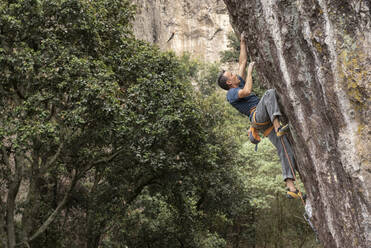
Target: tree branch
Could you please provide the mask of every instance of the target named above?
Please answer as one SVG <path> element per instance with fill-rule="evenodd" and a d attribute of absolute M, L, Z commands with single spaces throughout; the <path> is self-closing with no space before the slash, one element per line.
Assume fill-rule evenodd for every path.
<path fill-rule="evenodd" d="M 0 152 L 2 154 L 0 162 L 1 162 L 2 171 L 3 175 L 3 180 L 9 183 L 13 180 L 12 172 L 11 168 L 10 159 L 9 161 L 9 156 L 6 150 L 6 147 L 2 146 L 4 147 L 1 147 Z"/>
<path fill-rule="evenodd" d="M 60 154 L 62 149 L 64 145 L 64 142 L 61 142 L 56 153 L 54 155 L 46 164 L 46 168 L 47 168 L 54 163 L 55 163 L 56 160 Z"/>
<path fill-rule="evenodd" d="M 3 159 L 6 165 L 10 168 L 9 157 L 6 151 L 5 146 L 2 146 L 2 149 Z"/>
<path fill-rule="evenodd" d="M 31 157 L 29 155 L 25 154 L 25 158 L 31 165 L 33 162 L 33 161 Z"/>
<path fill-rule="evenodd" d="M 145 187 L 152 184 L 156 184 L 155 179 L 159 179 L 158 178 L 157 176 L 152 176 L 154 177 L 151 177 L 146 180 L 134 190 L 133 195 L 130 197 L 129 197 L 128 201 L 123 204 L 125 206 L 131 204 L 142 191 Z M 110 225 L 104 229 L 103 233 L 105 233 L 112 229 L 114 227 L 112 224 Z"/>
<path fill-rule="evenodd" d="M 76 171 L 72 181 L 69 189 L 66 193 L 63 199 L 58 205 L 57 207 L 44 223 L 41 226 L 31 237 L 26 240 L 24 240 L 16 245 L 17 246 L 24 244 L 26 244 L 35 239 L 45 231 L 48 227 L 55 219 L 67 202 L 69 197 L 73 190 L 78 180 L 78 177 Z"/>
<path fill-rule="evenodd" d="M 92 166 L 93 166 L 97 165 L 101 163 L 105 163 L 109 162 L 113 159 L 125 149 L 121 149 L 119 150 L 118 151 L 114 153 L 110 156 L 106 158 L 104 158 L 93 163 Z"/>
<path fill-rule="evenodd" d="M 0 86 L 0 93 L 1 93 L 5 95 L 7 95 L 8 91 L 7 93 L 1 84 Z"/>
<path fill-rule="evenodd" d="M 83 174 L 83 173 L 88 171 L 93 167 L 99 164 L 104 163 L 110 162 L 112 160 L 121 153 L 124 149 L 121 149 L 119 150 L 111 155 L 111 156 L 104 158 L 101 159 L 93 163 L 85 168 L 81 174 Z"/>
<path fill-rule="evenodd" d="M 154 181 L 157 177 L 155 176 L 153 177 L 151 177 L 146 180 L 134 190 L 133 195 L 130 197 L 129 198 L 127 202 L 125 203 L 127 204 L 131 204 L 137 197 L 142 191 L 145 187 L 153 183 Z"/>
<path fill-rule="evenodd" d="M 11 248 L 15 247 L 16 243 L 15 226 L 14 219 L 14 215 L 16 204 L 15 202 L 17 194 L 18 194 L 20 185 L 23 175 L 23 168 L 24 158 L 22 153 L 20 153 L 16 152 L 15 159 L 15 172 L 14 177 L 11 181 L 8 188 L 8 193 L 6 203 L 6 222 L 8 238 L 8 247 Z M 8 159 L 10 158 L 5 158 L 8 160 L 7 162 L 9 165 L 9 161 Z M 4 154 L 4 150 L 3 148 L 3 152 Z"/>

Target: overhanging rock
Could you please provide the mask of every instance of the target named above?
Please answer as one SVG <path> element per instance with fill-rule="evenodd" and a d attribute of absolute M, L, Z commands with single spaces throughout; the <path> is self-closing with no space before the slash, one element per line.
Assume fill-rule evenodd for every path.
<path fill-rule="evenodd" d="M 298 0 L 294 1 L 276 0 L 224 0 L 228 8 L 232 25 L 237 33 L 246 32 L 249 54 L 257 63 L 256 68 L 262 82 L 268 86 L 276 88 L 285 113 L 290 123 L 295 152 L 301 177 L 313 208 L 313 221 L 318 231 L 321 242 L 327 247 L 367 248 L 371 246 L 371 164 L 370 125 L 371 39 L 371 3 L 365 0 L 358 1 L 346 0 L 337 1 L 321 0 Z"/>

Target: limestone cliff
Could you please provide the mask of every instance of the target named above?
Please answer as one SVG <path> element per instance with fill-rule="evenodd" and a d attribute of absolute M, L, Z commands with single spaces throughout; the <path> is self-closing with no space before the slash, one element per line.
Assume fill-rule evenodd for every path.
<path fill-rule="evenodd" d="M 262 80 L 269 86 L 277 89 L 283 109 L 289 120 L 299 170 L 309 197 L 309 201 L 313 208 L 313 222 L 325 247 L 358 247 L 367 248 L 371 247 L 371 197 L 370 118 L 371 45 L 370 14 L 370 2 L 365 0 L 343 0 L 339 1 L 321 0 L 224 0 L 229 10 L 232 25 L 237 32 L 247 32 L 248 47 L 252 57 L 257 63 L 257 70 Z"/>
<path fill-rule="evenodd" d="M 219 59 L 219 52 L 227 49 L 228 40 L 227 39 L 227 34 L 232 31 L 227 10 L 225 5 L 222 0 L 212 0 L 200 1 L 184 0 L 180 1 L 162 0 L 135 0 L 131 1 L 137 6 L 137 13 L 133 24 L 134 28 L 134 33 L 137 38 L 145 40 L 149 42 L 158 44 L 158 46 L 164 50 L 172 50 L 179 54 L 183 52 L 187 51 L 203 60 L 210 61 L 215 61 Z"/>

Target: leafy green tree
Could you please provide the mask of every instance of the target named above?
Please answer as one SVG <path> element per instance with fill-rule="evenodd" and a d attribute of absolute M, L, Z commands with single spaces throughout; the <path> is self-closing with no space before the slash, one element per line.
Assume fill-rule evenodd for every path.
<path fill-rule="evenodd" d="M 112 146 L 112 142 L 117 134 L 126 132 L 122 122 L 123 112 L 120 87 L 124 88 L 127 84 L 125 74 L 117 63 L 120 52 L 124 46 L 130 46 L 130 39 L 126 39 L 124 34 L 129 33 L 129 21 L 134 9 L 126 1 L 30 1 L 0 1 L 1 24 L 0 74 L 2 79 L 0 90 L 1 105 L 0 110 L 2 117 L 0 125 L 2 157 L 2 167 L 7 186 L 6 213 L 7 247 L 14 247 L 17 241 L 51 244 L 54 235 L 40 237 L 63 209 L 76 185 L 92 168 L 112 159 L 121 151 L 122 146 Z M 16 202 L 21 183 L 27 185 L 29 189 L 19 206 Z M 16 230 L 15 215 L 22 210 L 22 224 L 20 230 Z M 49 184 L 54 190 L 64 192 L 58 195 L 50 194 Z"/>
<path fill-rule="evenodd" d="M 175 247 L 222 247 L 225 243 L 221 230 L 227 217 L 231 216 L 244 195 L 242 184 L 235 175 L 234 142 L 223 133 L 215 132 L 215 125 L 221 121 L 218 112 L 210 108 L 194 94 L 189 78 L 195 71 L 194 65 L 188 65 L 171 53 L 162 53 L 152 46 L 134 39 L 129 28 L 134 9 L 128 1 L 103 0 L 91 1 L 78 0 L 54 1 L 18 0 L 20 1 L 0 1 L 0 32 L 1 36 L 0 59 L 0 112 L 2 117 L 0 121 L 1 150 L 0 161 L 1 175 L 5 185 L 0 210 L 6 221 L 1 221 L 0 235 L 4 247 L 12 248 L 18 245 L 34 247 L 93 247 L 106 246 L 121 247 L 125 245 L 154 244 L 168 248 L 169 241 Z M 222 221 L 220 226 L 212 225 L 215 214 Z M 134 222 L 139 230 L 127 228 Z"/>

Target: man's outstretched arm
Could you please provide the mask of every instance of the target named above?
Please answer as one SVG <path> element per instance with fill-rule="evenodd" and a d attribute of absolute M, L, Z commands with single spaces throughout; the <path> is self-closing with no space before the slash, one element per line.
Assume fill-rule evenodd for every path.
<path fill-rule="evenodd" d="M 252 74 L 253 68 L 255 64 L 255 62 L 251 62 L 249 65 L 248 69 L 248 73 L 246 82 L 244 88 L 238 91 L 238 97 L 241 98 L 248 96 L 252 91 Z"/>
<path fill-rule="evenodd" d="M 240 40 L 240 48 L 239 65 L 239 74 L 246 82 L 246 74 L 247 58 L 246 41 L 244 35 L 244 31 L 241 35 Z"/>

